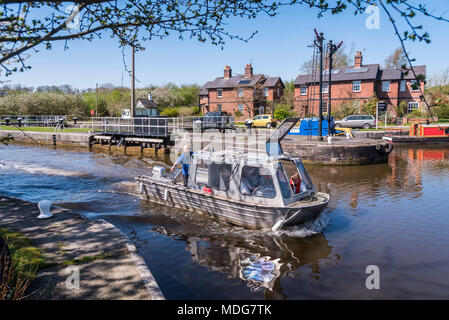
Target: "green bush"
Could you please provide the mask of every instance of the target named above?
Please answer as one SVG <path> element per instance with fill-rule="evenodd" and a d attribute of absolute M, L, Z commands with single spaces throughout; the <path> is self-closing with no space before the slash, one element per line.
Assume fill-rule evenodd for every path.
<path fill-rule="evenodd" d="M 403 101 L 402 100 L 398 106 L 396 106 L 396 114 L 398 118 L 401 118 L 407 114 L 407 102 Z"/>
<path fill-rule="evenodd" d="M 440 104 L 435 107 L 432 108 L 433 113 L 440 119 L 449 119 L 449 105 L 447 104 Z"/>
<path fill-rule="evenodd" d="M 238 110 L 234 112 L 235 117 L 242 117 L 243 113 L 239 110 Z"/>
<path fill-rule="evenodd" d="M 289 105 L 283 104 L 279 104 L 275 106 L 274 112 L 274 116 L 277 120 L 281 121 L 288 117 L 290 117 L 294 115 L 295 114 L 291 107 Z"/>
<path fill-rule="evenodd" d="M 161 113 L 161 115 L 169 117 L 177 117 L 179 114 L 179 108 L 175 107 L 168 107 L 164 109 L 163 109 Z"/>
<path fill-rule="evenodd" d="M 371 115 L 375 116 L 376 112 L 377 104 L 379 101 L 379 100 L 377 97 L 373 96 L 367 102 L 362 105 L 361 110 L 363 114 Z"/>
<path fill-rule="evenodd" d="M 341 107 L 336 110 L 337 111 L 332 112 L 335 118 L 338 119 L 342 119 L 350 115 L 357 114 L 359 113 L 359 108 L 352 102 L 346 102 L 339 106 Z"/>

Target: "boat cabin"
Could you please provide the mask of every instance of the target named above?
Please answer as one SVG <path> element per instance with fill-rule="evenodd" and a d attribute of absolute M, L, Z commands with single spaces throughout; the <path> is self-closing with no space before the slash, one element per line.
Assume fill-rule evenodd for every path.
<path fill-rule="evenodd" d="M 200 151 L 192 154 L 189 170 L 189 176 L 188 187 L 212 194 L 219 197 L 228 198 L 245 202 L 253 202 L 257 204 L 270 205 L 282 207 L 288 206 L 315 194 L 315 189 L 300 159 L 286 156 L 264 156 L 222 151 Z"/>

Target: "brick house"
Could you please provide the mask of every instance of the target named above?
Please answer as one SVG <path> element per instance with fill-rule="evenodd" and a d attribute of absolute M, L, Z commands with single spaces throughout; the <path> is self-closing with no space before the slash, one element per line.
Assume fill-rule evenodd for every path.
<path fill-rule="evenodd" d="M 382 69 L 379 64 L 362 65 L 362 52 L 358 51 L 356 54 L 354 66 L 341 67 L 337 67 L 332 70 L 331 79 L 332 82 L 331 91 L 332 112 L 338 109 L 344 103 L 353 103 L 361 112 L 361 106 L 368 101 L 371 97 L 375 96 L 381 101 L 387 102 L 389 114 L 396 115 L 396 108 L 402 100 L 408 104 L 407 112 L 411 112 L 422 108 L 422 102 L 420 89 L 412 85 L 415 83 L 413 72 L 405 72 L 399 69 Z M 300 75 L 295 79 L 294 84 L 295 108 L 301 116 L 312 115 L 317 115 L 319 108 L 319 72 L 317 72 L 313 78 L 312 74 L 304 75 Z M 329 71 L 326 70 L 323 77 L 323 112 L 327 112 L 328 96 L 328 83 Z M 416 66 L 414 69 L 417 75 L 426 75 L 426 66 Z M 425 81 L 421 81 L 419 84 L 424 91 Z"/>
<path fill-rule="evenodd" d="M 200 109 L 203 114 L 210 111 L 225 111 L 232 116 L 236 111 L 240 111 L 245 116 L 251 116 L 267 112 L 267 106 L 269 102 L 279 100 L 282 96 L 285 87 L 280 77 L 267 77 L 262 74 L 254 74 L 252 65 L 247 63 L 244 74 L 232 75 L 232 70 L 230 66 L 225 66 L 223 77 L 217 77 L 215 80 L 207 82 L 201 89 L 199 96 L 199 101 Z"/>

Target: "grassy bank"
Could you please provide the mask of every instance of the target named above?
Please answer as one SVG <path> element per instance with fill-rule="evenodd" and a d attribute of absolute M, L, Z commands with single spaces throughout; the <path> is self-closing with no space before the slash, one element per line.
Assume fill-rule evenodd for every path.
<path fill-rule="evenodd" d="M 0 283 L 0 300 L 16 300 L 25 298 L 25 293 L 30 283 L 36 277 L 38 270 L 44 265 L 45 260 L 39 248 L 32 246 L 29 238 L 18 232 L 14 232 L 4 228 L 0 228 L 0 235 L 6 242 L 9 250 L 10 256 L 0 255 L 0 256 L 4 257 L 1 262 L 3 274 Z M 5 248 L 0 248 L 0 251 L 7 249 Z"/>

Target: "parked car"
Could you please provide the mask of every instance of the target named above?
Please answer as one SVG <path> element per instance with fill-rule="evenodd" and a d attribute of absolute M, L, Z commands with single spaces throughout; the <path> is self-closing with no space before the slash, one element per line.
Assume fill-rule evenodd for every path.
<path fill-rule="evenodd" d="M 248 127 L 258 127 L 275 128 L 277 125 L 277 120 L 271 115 L 267 114 L 264 114 L 256 116 L 251 119 L 247 119 L 244 124 Z"/>
<path fill-rule="evenodd" d="M 341 120 L 335 121 L 335 127 L 338 128 L 358 128 L 369 129 L 376 126 L 376 122 L 375 118 L 371 115 L 351 115 Z"/>
<path fill-rule="evenodd" d="M 202 125 L 202 129 L 215 128 L 220 128 L 220 129 L 228 127 L 233 125 L 232 124 L 231 117 L 229 116 L 227 112 L 221 111 L 223 112 L 216 111 L 214 112 L 208 112 L 204 114 L 201 118 Z"/>

